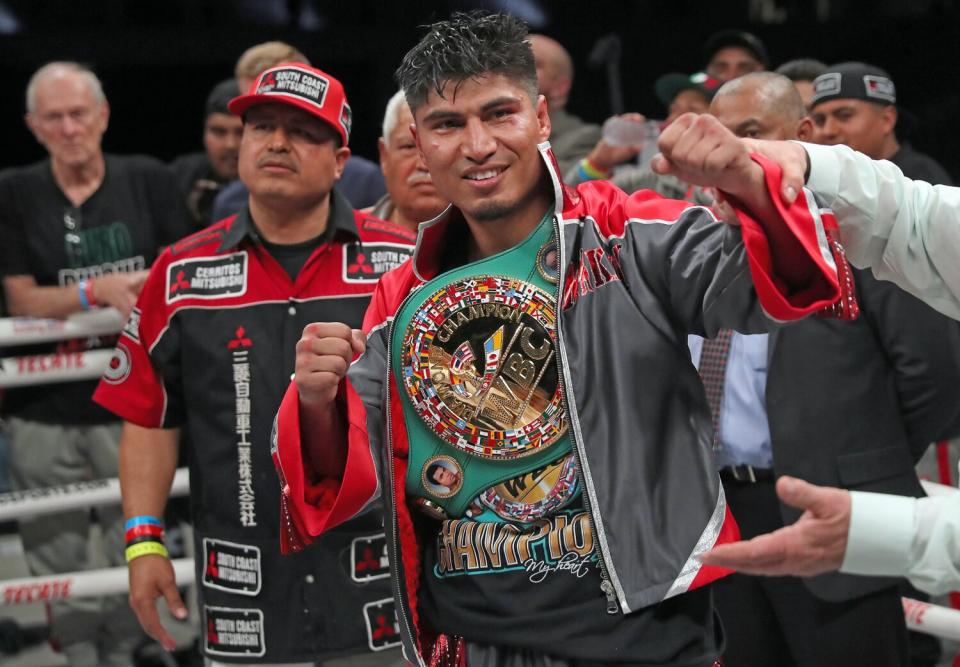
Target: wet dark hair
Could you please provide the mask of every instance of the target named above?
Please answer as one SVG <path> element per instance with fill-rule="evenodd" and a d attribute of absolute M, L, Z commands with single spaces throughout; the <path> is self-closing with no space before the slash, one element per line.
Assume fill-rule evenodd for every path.
<path fill-rule="evenodd" d="M 442 97 L 443 86 L 449 82 L 456 82 L 455 91 L 463 81 L 489 74 L 500 74 L 515 80 L 527 89 L 532 102 L 536 102 L 538 91 L 536 68 L 528 34 L 528 27 L 521 19 L 505 14 L 490 14 L 479 10 L 467 13 L 463 12 L 454 13 L 449 20 L 438 22 L 429 26 L 429 32 L 404 57 L 394 75 L 413 113 L 424 103 L 431 91 Z"/>

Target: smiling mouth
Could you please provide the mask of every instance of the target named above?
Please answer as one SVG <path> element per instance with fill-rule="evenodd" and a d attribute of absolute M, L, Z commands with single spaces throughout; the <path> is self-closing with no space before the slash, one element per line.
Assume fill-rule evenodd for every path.
<path fill-rule="evenodd" d="M 471 173 L 464 176 L 467 180 L 480 181 L 494 178 L 501 174 L 506 168 L 498 168 L 496 169 L 492 169 Z"/>

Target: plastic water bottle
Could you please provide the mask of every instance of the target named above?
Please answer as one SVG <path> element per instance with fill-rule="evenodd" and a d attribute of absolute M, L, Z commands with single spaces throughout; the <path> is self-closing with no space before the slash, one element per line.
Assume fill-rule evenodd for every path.
<path fill-rule="evenodd" d="M 604 124 L 602 130 L 603 139 L 608 143 L 614 146 L 622 146 L 641 145 L 645 147 L 650 143 L 656 144 L 660 131 L 661 121 L 651 120 L 640 122 L 617 116 L 608 119 Z"/>

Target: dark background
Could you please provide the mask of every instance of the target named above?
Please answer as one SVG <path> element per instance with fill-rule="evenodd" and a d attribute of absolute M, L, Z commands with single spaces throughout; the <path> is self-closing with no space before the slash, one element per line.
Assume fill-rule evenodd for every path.
<path fill-rule="evenodd" d="M 606 74 L 586 64 L 594 42 L 613 31 L 623 40 L 621 66 L 626 107 L 659 118 L 665 114 L 652 93 L 653 80 L 666 71 L 694 72 L 704 66 L 701 44 L 717 28 L 746 28 L 766 41 L 773 67 L 788 59 L 805 56 L 832 62 L 857 58 L 887 68 L 897 84 L 899 101 L 921 120 L 912 142 L 942 162 L 955 177 L 960 177 L 960 139 L 954 129 L 960 114 L 960 0 L 735 0 L 731 2 L 574 0 L 461 0 L 402 2 L 291 0 L 0 0 L 0 65 L 8 90 L 0 99 L 0 116 L 4 128 L 0 168 L 36 160 L 44 155 L 23 124 L 23 92 L 31 72 L 51 59 L 77 60 L 91 64 L 101 77 L 113 112 L 105 143 L 106 150 L 122 153 L 142 152 L 166 159 L 200 148 L 203 102 L 212 84 L 231 75 L 236 58 L 251 44 L 278 38 L 299 47 L 316 65 L 342 79 L 355 113 L 353 151 L 374 159 L 384 104 L 395 89 L 392 74 L 403 53 L 423 34 L 419 26 L 444 17 L 456 9 L 508 10 L 526 19 L 534 30 L 555 37 L 570 50 L 578 70 L 569 109 L 586 119 L 600 122 L 611 112 Z"/>

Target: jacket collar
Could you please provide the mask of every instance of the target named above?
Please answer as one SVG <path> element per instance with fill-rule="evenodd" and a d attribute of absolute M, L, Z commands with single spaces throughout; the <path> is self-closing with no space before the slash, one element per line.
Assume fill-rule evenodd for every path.
<path fill-rule="evenodd" d="M 419 226 L 416 246 L 412 262 L 413 271 L 419 281 L 426 282 L 438 274 L 441 255 L 445 246 L 444 242 L 450 225 L 457 224 L 465 224 L 461 211 L 451 204 L 436 218 Z M 579 200 L 579 195 L 574 189 L 564 185 L 561 179 L 558 164 L 549 142 L 546 141 L 538 145 L 538 150 L 547 170 L 552 185 L 554 198 L 554 211 L 563 218 L 562 213 L 572 208 Z"/>
<path fill-rule="evenodd" d="M 330 210 L 327 229 L 324 233 L 325 239 L 332 239 L 338 235 L 345 235 L 355 240 L 359 240 L 359 235 L 352 205 L 337 189 L 333 188 L 330 193 Z M 248 238 L 255 243 L 260 243 L 259 235 L 250 215 L 249 207 L 245 206 L 233 219 L 228 225 L 217 252 L 225 252 L 240 245 L 243 240 Z"/>

